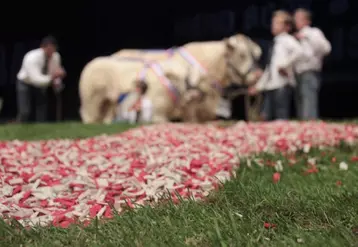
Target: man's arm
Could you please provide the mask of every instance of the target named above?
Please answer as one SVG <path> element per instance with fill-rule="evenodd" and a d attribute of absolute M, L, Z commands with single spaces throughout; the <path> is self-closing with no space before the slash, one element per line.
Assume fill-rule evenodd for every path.
<path fill-rule="evenodd" d="M 66 75 L 66 73 L 62 66 L 61 62 L 61 58 L 60 54 L 56 52 L 54 55 L 53 61 L 55 70 L 54 69 L 55 73 L 58 73 L 58 77 L 53 81 L 53 86 L 56 93 L 61 92 L 64 88 L 64 84 L 63 86 L 62 80 Z"/>
<path fill-rule="evenodd" d="M 66 73 L 66 72 L 63 67 L 62 64 L 62 62 L 60 54 L 56 52 L 54 55 L 54 60 L 56 68 L 62 70 L 63 72 L 63 74 L 62 78 L 65 77 Z"/>
<path fill-rule="evenodd" d="M 267 83 L 269 74 L 269 69 L 271 68 L 266 68 L 264 71 L 264 72 L 257 82 L 253 87 L 254 87 L 256 91 L 263 91 L 266 83 Z"/>
<path fill-rule="evenodd" d="M 323 33 L 320 29 L 314 28 L 316 29 L 311 30 L 311 32 L 305 37 L 311 45 L 315 53 L 320 55 L 324 56 L 328 55 L 331 51 L 332 48 L 330 43 L 327 39 Z"/>
<path fill-rule="evenodd" d="M 307 39 L 301 39 L 300 42 L 302 49 L 303 54 L 306 58 L 310 58 L 310 57 L 314 56 L 314 52 L 312 47 L 310 43 L 309 43 Z"/>
<path fill-rule="evenodd" d="M 32 84 L 36 85 L 34 86 L 44 87 L 49 85 L 52 79 L 52 76 L 50 75 L 46 75 L 42 74 L 40 66 L 36 63 L 35 57 L 29 56 L 25 56 L 24 61 L 24 68 Z"/>
<path fill-rule="evenodd" d="M 295 38 L 291 37 L 287 37 L 284 41 L 286 41 L 282 44 L 285 46 L 286 54 L 285 56 L 281 57 L 280 58 L 280 64 L 282 65 L 278 66 L 283 69 L 288 69 L 288 68 L 293 66 L 293 65 L 300 57 L 304 55 L 302 46 L 300 44 Z"/>

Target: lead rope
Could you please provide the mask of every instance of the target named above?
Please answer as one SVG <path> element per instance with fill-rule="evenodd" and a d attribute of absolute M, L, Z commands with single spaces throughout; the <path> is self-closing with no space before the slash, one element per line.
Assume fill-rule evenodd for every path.
<path fill-rule="evenodd" d="M 261 94 L 251 97 L 253 96 L 248 95 L 247 89 L 239 89 L 234 91 L 234 92 L 229 94 L 228 99 L 231 101 L 236 98 L 240 96 L 244 96 L 244 100 L 245 116 L 248 121 L 258 121 L 260 117 L 260 111 L 262 100 L 262 96 Z M 254 98 L 254 99 L 253 103 L 251 103 L 252 98 Z"/>

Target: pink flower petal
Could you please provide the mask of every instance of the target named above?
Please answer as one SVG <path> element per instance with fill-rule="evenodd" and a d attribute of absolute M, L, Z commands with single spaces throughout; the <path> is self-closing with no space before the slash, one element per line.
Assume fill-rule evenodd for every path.
<path fill-rule="evenodd" d="M 280 152 L 288 158 L 287 165 L 291 166 L 297 163 L 296 158 L 292 153 L 298 150 L 308 152 L 311 148 L 337 145 L 342 141 L 350 144 L 358 139 L 358 127 L 354 125 L 332 124 L 321 122 L 289 122 L 279 121 L 270 123 L 241 123 L 225 128 L 219 128 L 215 122 L 206 125 L 192 124 L 166 124 L 141 127 L 114 136 L 101 136 L 79 140 L 55 140 L 28 142 L 24 141 L 0 141 L 0 160 L 3 168 L 0 172 L 4 185 L 0 192 L 0 210 L 8 216 L 18 219 L 40 221 L 62 227 L 66 227 L 75 222 L 73 216 L 85 224 L 89 219 L 97 216 L 107 218 L 113 217 L 112 207 L 121 213 L 121 206 L 131 207 L 151 201 L 157 201 L 169 190 L 174 202 L 179 202 L 179 196 L 184 197 L 192 196 L 196 199 L 202 199 L 211 190 L 220 188 L 221 182 L 235 176 L 234 169 L 239 168 L 240 158 L 263 152 Z M 278 166 L 276 161 L 255 161 L 255 163 L 272 167 Z M 311 163 L 304 174 L 316 173 L 319 169 Z M 272 182 L 277 183 L 280 179 L 280 173 L 274 173 Z M 358 161 L 358 157 L 351 157 L 352 162 Z"/>

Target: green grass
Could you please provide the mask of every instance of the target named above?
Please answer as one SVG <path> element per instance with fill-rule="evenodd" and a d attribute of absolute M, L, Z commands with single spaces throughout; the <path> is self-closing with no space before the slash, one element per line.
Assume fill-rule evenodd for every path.
<path fill-rule="evenodd" d="M 74 122 L 67 122 L 59 124 L 16 124 L 0 125 L 0 140 L 11 140 L 15 139 L 24 140 L 42 140 L 47 139 L 70 138 L 82 138 L 104 134 L 114 134 L 122 132 L 131 128 L 136 127 L 135 125 L 125 124 L 99 125 L 94 124 L 92 125 L 84 125 L 80 123 Z"/>
<path fill-rule="evenodd" d="M 275 171 L 273 167 L 267 166 L 261 167 L 254 163 L 249 168 L 244 161 L 237 173 L 237 178 L 224 184 L 220 190 L 212 193 L 204 202 L 185 201 L 176 206 L 169 200 L 154 208 L 146 207 L 136 210 L 129 210 L 104 223 L 95 220 L 87 227 L 75 226 L 65 229 L 50 227 L 25 230 L 15 223 L 10 226 L 0 221 L 0 246 L 162 246 L 296 246 L 358 246 L 358 236 L 354 233 L 358 223 L 358 163 L 350 160 L 352 156 L 358 155 L 358 147 L 349 148 L 343 145 L 336 149 L 329 150 L 324 153 L 315 149 L 309 154 L 296 153 L 297 163 L 290 167 L 286 158 L 280 155 L 259 155 L 266 161 L 282 160 L 284 167 L 281 179 L 276 185 L 272 181 L 272 176 Z M 122 127 L 108 126 L 85 127 L 81 125 L 77 129 L 72 123 L 72 132 L 77 137 L 82 137 L 86 134 L 107 132 L 111 134 Z M 311 157 L 316 157 L 319 171 L 305 176 L 304 171 L 308 169 L 307 160 Z M 32 125 L 27 130 L 33 133 L 40 133 L 44 137 L 51 137 L 50 126 L 44 132 Z M 347 171 L 339 171 L 339 164 L 342 160 L 350 165 Z M 1 130 L 0 137 L 7 139 L 14 135 L 7 131 Z M 18 126 L 10 127 L 26 134 L 25 137 L 17 136 L 22 139 L 32 136 Z M 54 125 L 60 133 L 70 136 L 65 127 Z M 275 224 L 275 228 L 267 230 L 264 226 L 265 222 Z M 337 186 L 337 180 L 343 184 Z M 337 159 L 334 163 L 331 158 Z"/>

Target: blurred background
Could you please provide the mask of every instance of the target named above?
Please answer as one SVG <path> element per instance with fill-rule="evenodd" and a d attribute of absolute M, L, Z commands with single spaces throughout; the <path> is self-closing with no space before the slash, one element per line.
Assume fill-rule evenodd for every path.
<path fill-rule="evenodd" d="M 313 26 L 320 27 L 332 44 L 333 50 L 325 63 L 323 75 L 323 84 L 320 97 L 320 111 L 322 119 L 354 118 L 358 116 L 358 41 L 358 1 L 348 0 L 280 0 L 273 1 L 245 0 L 237 1 L 229 8 L 221 7 L 219 3 L 189 5 L 185 4 L 165 6 L 159 3 L 133 3 L 90 0 L 92 1 L 78 1 L 70 6 L 41 3 L 35 4 L 33 2 L 21 3 L 21 8 L 15 4 L 11 7 L 2 8 L 4 12 L 0 19 L 0 96 L 5 101 L 0 116 L 1 121 L 10 121 L 16 118 L 15 79 L 25 53 L 30 50 L 39 46 L 40 39 L 47 34 L 53 34 L 58 40 L 64 66 L 68 75 L 65 81 L 66 87 L 63 93 L 63 120 L 79 120 L 79 108 L 78 81 L 81 71 L 85 64 L 95 57 L 110 54 L 123 48 L 166 48 L 179 45 L 196 40 L 200 41 L 218 39 L 240 32 L 249 36 L 261 45 L 265 54 L 271 38 L 270 29 L 270 19 L 273 11 L 280 8 L 292 11 L 299 7 L 305 7 L 313 12 Z M 234 101 L 233 118 L 244 119 L 243 99 L 239 98 Z M 55 102 L 54 97 L 50 109 L 50 118 L 55 121 Z"/>

